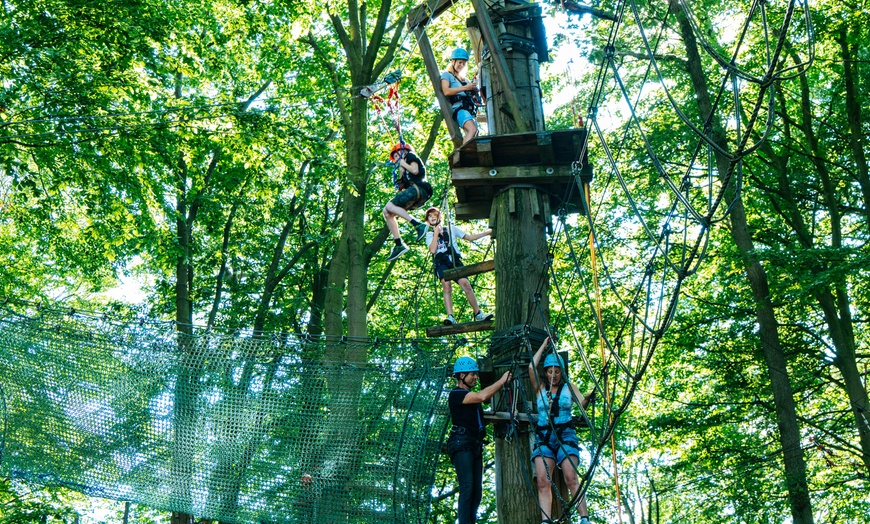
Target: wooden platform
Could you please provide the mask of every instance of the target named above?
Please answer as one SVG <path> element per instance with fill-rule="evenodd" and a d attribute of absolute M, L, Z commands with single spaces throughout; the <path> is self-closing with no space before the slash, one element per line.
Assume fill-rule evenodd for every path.
<path fill-rule="evenodd" d="M 586 166 L 587 155 L 578 159 L 578 154 L 582 145 L 586 142 L 588 132 L 586 128 L 484 136 L 480 136 L 454 151 L 450 158 L 450 168 L 490 166 L 509 166 L 570 165 L 579 159 Z"/>
<path fill-rule="evenodd" d="M 484 419 L 493 422 L 506 421 L 511 420 L 510 413 L 507 411 L 500 411 L 496 412 L 490 411 L 484 411 Z M 537 424 L 537 414 L 533 413 L 529 414 L 524 412 L 519 412 L 514 415 L 514 420 L 521 423 L 530 423 Z M 581 428 L 588 427 L 587 421 L 582 417 L 576 415 L 572 417 L 576 427 Z"/>
<path fill-rule="evenodd" d="M 550 207 L 553 211 L 560 208 L 563 200 L 567 201 L 569 212 L 585 212 L 585 199 L 581 185 L 575 176 L 575 166 L 582 181 L 591 182 L 592 172 L 585 147 L 588 131 L 582 128 L 578 129 L 486 136 L 478 137 L 454 151 L 450 158 L 451 180 L 457 194 L 456 219 L 464 220 L 489 218 L 493 197 L 508 186 L 529 185 L 538 187 L 550 194 Z"/>
<path fill-rule="evenodd" d="M 488 260 L 482 262 L 445 270 L 443 274 L 443 279 L 449 281 L 455 281 L 461 278 L 466 278 L 478 274 L 493 271 L 495 266 L 494 260 Z"/>
<path fill-rule="evenodd" d="M 451 325 L 445 325 L 426 328 L 426 337 L 437 337 L 456 334 L 493 330 L 493 320 L 487 320 L 485 321 L 477 321 L 465 323 L 459 323 Z"/>

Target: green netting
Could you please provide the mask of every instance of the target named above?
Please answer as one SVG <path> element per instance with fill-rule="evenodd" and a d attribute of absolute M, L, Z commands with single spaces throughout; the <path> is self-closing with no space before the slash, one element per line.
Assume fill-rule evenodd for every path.
<path fill-rule="evenodd" d="M 63 486 L 94 495 L 232 522 L 311 522 L 422 523 L 427 520 L 434 470 L 448 420 L 444 398 L 448 384 L 445 366 L 453 351 L 442 342 L 333 341 L 286 335 L 260 337 L 199 332 L 184 336 L 168 325 L 120 324 L 86 316 L 53 312 L 19 315 L 7 310 L 0 312 L 0 368 L 4 413 L 2 471 L 5 475 L 47 485 Z M 343 362 L 348 349 L 368 351 L 367 364 Z"/>

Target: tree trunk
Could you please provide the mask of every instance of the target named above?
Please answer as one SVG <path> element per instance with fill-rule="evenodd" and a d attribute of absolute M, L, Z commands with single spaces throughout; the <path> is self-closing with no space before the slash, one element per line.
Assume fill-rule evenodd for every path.
<path fill-rule="evenodd" d="M 542 200 L 549 197 L 533 188 L 510 188 L 494 199 L 492 224 L 497 242 L 495 254 L 496 288 L 496 309 L 495 328 L 497 332 L 518 325 L 528 325 L 543 328 L 549 324 L 549 285 L 548 250 L 545 235 L 545 226 L 549 218 L 542 215 Z M 530 466 L 530 439 L 535 437 L 530 433 L 513 437 L 518 440 L 509 444 L 502 439 L 496 439 L 496 480 L 498 515 L 501 524 L 524 524 L 540 521 L 539 507 L 530 500 L 526 477 L 532 473 Z M 525 391 L 531 391 L 531 383 L 525 378 Z M 495 406 L 500 399 L 498 395 L 493 401 Z M 503 370 L 495 370 L 499 377 Z"/>
<path fill-rule="evenodd" d="M 785 469 L 785 477 L 794 524 L 813 524 L 813 516 L 806 475 L 806 466 L 801 445 L 794 398 L 784 354 L 780 342 L 778 328 L 770 295 L 767 274 L 755 255 L 755 250 L 749 229 L 742 200 L 732 190 L 725 198 L 733 206 L 730 214 L 731 234 L 742 259 L 755 304 L 762 354 L 767 367 L 776 409 L 776 416 Z M 713 109 L 696 39 L 681 4 L 676 0 L 669 0 L 679 23 L 679 29 L 686 48 L 687 68 L 693 84 L 701 118 L 713 124 L 713 139 L 721 146 L 727 145 L 720 122 L 712 117 Z M 716 154 L 717 166 L 720 176 L 725 176 L 730 173 L 733 166 L 722 155 Z"/>
<path fill-rule="evenodd" d="M 192 331 L 192 318 L 190 284 L 192 280 L 190 260 L 190 235 L 191 229 L 188 219 L 187 192 L 187 171 L 183 158 L 179 158 L 178 185 L 176 192 L 176 227 L 178 242 L 178 254 L 176 264 L 175 300 L 176 304 L 176 324 L 178 335 L 179 375 L 175 385 L 174 399 L 173 436 L 174 445 L 170 479 L 175 507 L 193 508 L 192 495 L 193 457 L 196 434 L 195 427 L 197 417 L 196 410 L 196 400 L 199 389 L 199 374 L 195 370 L 197 360 L 190 335 Z M 170 524 L 187 524 L 192 520 L 193 515 L 183 512 L 173 512 Z"/>
<path fill-rule="evenodd" d="M 845 325 L 840 330 L 845 339 L 843 348 L 837 347 L 837 357 L 834 363 L 843 375 L 851 408 L 856 421 L 862 452 L 863 463 L 870 471 L 870 410 L 870 405 L 866 388 L 862 382 L 855 358 L 855 344 L 851 318 L 851 308 L 846 291 L 845 283 L 836 289 L 837 297 L 837 308 L 825 309 L 825 316 L 835 322 L 840 321 Z M 863 92 L 859 87 L 860 77 L 854 65 L 859 59 L 857 43 L 849 43 L 848 25 L 844 24 L 838 36 L 844 68 L 843 74 L 846 91 L 846 111 L 850 132 L 848 138 L 849 145 L 852 152 L 856 176 L 862 192 L 864 207 L 865 226 L 870 228 L 870 177 L 866 155 L 866 138 L 861 111 L 863 101 L 859 98 Z M 840 315 L 836 315 L 836 309 L 840 310 Z M 831 300 L 829 305 L 833 306 L 835 302 Z M 832 338 L 836 335 L 832 331 Z"/>
<path fill-rule="evenodd" d="M 851 299 L 848 292 L 847 275 L 841 270 L 832 284 L 815 290 L 814 295 L 823 313 L 829 335 L 836 351 L 835 365 L 843 377 L 844 388 L 850 403 L 859 437 L 863 464 L 870 470 L 870 421 L 867 417 L 868 409 L 867 394 L 856 359 L 856 343 L 853 327 Z M 799 76 L 801 91 L 801 130 L 806 138 L 807 153 L 822 183 L 822 194 L 830 221 L 831 235 L 830 246 L 836 250 L 842 249 L 842 221 L 836 181 L 832 179 L 825 153 L 815 132 L 809 84 L 805 74 Z M 803 216 L 794 212 L 789 218 L 789 222 L 798 233 L 796 237 L 806 249 L 815 248 L 815 241 L 811 236 L 810 229 L 804 222 Z M 780 182 L 780 194 L 787 199 L 792 209 L 797 209 L 797 203 L 785 180 Z M 811 269 L 816 277 L 826 268 L 820 263 Z M 850 124 L 855 112 L 860 120 L 860 110 L 850 110 Z M 870 200 L 866 200 L 864 209 L 870 209 Z M 859 165 L 865 162 L 861 157 L 855 160 Z M 847 101 L 847 106 L 857 101 Z M 842 50 L 846 52 L 848 48 L 844 45 Z M 858 169 L 859 179 L 862 170 Z M 843 74 L 848 74 L 848 68 Z"/>

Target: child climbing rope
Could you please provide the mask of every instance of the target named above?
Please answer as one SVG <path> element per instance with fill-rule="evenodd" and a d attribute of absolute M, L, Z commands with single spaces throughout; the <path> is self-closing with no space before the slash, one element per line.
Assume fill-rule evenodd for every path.
<path fill-rule="evenodd" d="M 474 138 L 478 132 L 477 124 L 475 118 L 478 109 L 473 98 L 478 95 L 478 88 L 476 82 L 467 80 L 465 71 L 469 58 L 469 54 L 465 49 L 457 48 L 451 53 L 450 62 L 445 72 L 441 76 L 441 87 L 443 94 L 447 97 L 453 108 L 453 117 L 465 133 L 463 145 Z"/>
<path fill-rule="evenodd" d="M 412 217 L 408 212 L 419 207 L 429 199 L 432 193 L 432 187 L 426 180 L 426 168 L 421 159 L 413 152 L 413 148 L 407 143 L 401 142 L 394 145 L 390 154 L 390 160 L 395 163 L 393 182 L 397 193 L 389 203 L 384 207 L 383 214 L 394 243 L 393 247 L 386 261 L 395 260 L 409 250 L 408 246 L 402 241 L 396 216 L 400 217 L 409 222 L 415 227 L 416 241 L 420 241 L 426 233 L 426 225 Z"/>
<path fill-rule="evenodd" d="M 452 325 L 456 323 L 453 313 L 452 288 L 453 281 L 448 281 L 443 278 L 445 270 L 463 266 L 459 249 L 456 241 L 460 238 L 469 241 L 474 241 L 491 234 L 491 228 L 477 234 L 468 234 L 458 227 L 450 225 L 449 230 L 443 226 L 441 219 L 442 215 L 440 210 L 435 207 L 431 207 L 426 210 L 425 219 L 427 224 L 433 230 L 425 234 L 430 253 L 434 255 L 434 269 L 435 275 L 442 284 L 443 296 L 447 317 L 444 321 L 444 325 Z M 463 291 L 472 309 L 475 321 L 491 320 L 494 315 L 484 313 L 480 308 L 474 291 L 468 279 L 463 277 L 456 281 Z"/>
<path fill-rule="evenodd" d="M 575 385 L 570 383 L 563 375 L 564 363 L 559 355 L 554 351 L 546 355 L 543 362 L 544 378 L 539 390 L 536 369 L 546 348 L 551 341 L 548 336 L 533 357 L 529 365 L 529 373 L 532 389 L 537 392 L 537 425 L 535 431 L 535 447 L 531 457 L 534 462 L 539 504 L 542 512 L 542 524 L 554 522 L 551 518 L 553 490 L 552 479 L 558 464 L 566 484 L 572 495 L 579 490 L 578 469 L 579 465 L 580 447 L 572 415 L 572 405 L 576 402 L 584 408 L 594 399 L 594 391 L 584 396 Z M 577 508 L 581 518 L 579 524 L 590 524 L 585 497 L 580 497 Z"/>

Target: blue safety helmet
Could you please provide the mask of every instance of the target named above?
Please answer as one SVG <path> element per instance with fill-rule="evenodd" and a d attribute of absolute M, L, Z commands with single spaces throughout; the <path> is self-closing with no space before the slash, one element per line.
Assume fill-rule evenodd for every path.
<path fill-rule="evenodd" d="M 450 60 L 463 60 L 468 61 L 470 57 L 469 53 L 465 49 L 461 48 L 455 48 L 451 54 Z"/>
<path fill-rule="evenodd" d="M 551 367 L 558 367 L 563 370 L 564 364 L 562 360 L 561 356 L 555 353 L 550 353 L 545 357 L 543 365 L 544 369 Z"/>
<path fill-rule="evenodd" d="M 462 356 L 457 359 L 454 364 L 453 373 L 455 375 L 461 373 L 478 372 L 479 368 L 476 360 L 468 356 Z"/>

